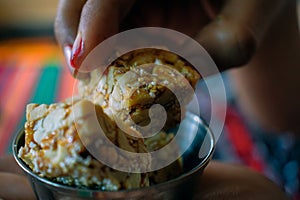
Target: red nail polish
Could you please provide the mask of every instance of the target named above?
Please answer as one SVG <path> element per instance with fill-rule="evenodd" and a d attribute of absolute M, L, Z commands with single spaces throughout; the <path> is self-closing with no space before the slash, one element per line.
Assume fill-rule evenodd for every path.
<path fill-rule="evenodd" d="M 80 66 L 78 62 L 78 58 L 82 55 L 83 51 L 83 42 L 80 31 L 77 35 L 77 36 L 73 45 L 73 47 L 71 53 L 70 63 L 73 68 L 78 69 Z"/>
<path fill-rule="evenodd" d="M 72 45 L 66 45 L 64 48 L 64 53 L 67 63 L 66 63 L 69 70 L 74 77 L 76 77 L 78 72 L 78 69 L 74 68 L 71 64 L 71 59 L 72 49 Z"/>

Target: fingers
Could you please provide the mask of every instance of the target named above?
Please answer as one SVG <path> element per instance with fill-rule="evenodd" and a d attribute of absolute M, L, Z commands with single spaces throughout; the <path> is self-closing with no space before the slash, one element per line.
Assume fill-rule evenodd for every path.
<path fill-rule="evenodd" d="M 71 52 L 72 47 L 76 36 L 80 18 L 81 12 L 82 9 L 86 1 L 87 0 L 78 0 L 74 1 L 64 0 L 60 0 L 58 6 L 57 13 L 54 26 L 55 34 L 57 41 L 64 53 L 66 59 L 66 63 L 69 70 L 74 77 L 74 68 L 72 68 L 70 64 Z M 81 76 L 77 76 L 77 77 L 82 78 Z"/>
<path fill-rule="evenodd" d="M 72 66 L 71 61 L 71 55 L 72 47 L 70 46 L 65 46 L 64 48 L 63 46 L 63 50 L 66 60 L 66 65 L 70 73 L 77 79 L 84 80 L 88 81 L 90 77 L 91 76 L 87 73 L 84 73 L 80 72 Z"/>
<path fill-rule="evenodd" d="M 84 6 L 81 13 L 80 21 L 78 29 L 76 38 L 71 52 L 71 65 L 75 68 L 79 69 L 80 72 L 84 72 L 93 70 L 89 68 L 81 67 L 81 64 L 88 54 L 101 42 L 107 38 L 118 32 L 119 26 L 121 21 L 125 15 L 129 10 L 133 4 L 133 0 L 88 0 Z"/>
<path fill-rule="evenodd" d="M 210 200 L 211 199 L 228 199 L 232 200 L 237 199 L 266 199 L 281 200 L 288 199 L 285 193 L 277 186 L 272 182 L 265 177 L 245 167 L 230 164 L 226 164 L 212 161 L 207 167 L 204 172 L 200 179 L 199 183 L 197 186 L 199 192 L 197 194 L 196 199 Z"/>
<path fill-rule="evenodd" d="M 6 173 L 0 172 L 0 199 L 19 200 L 28 200 L 35 199 L 35 196 L 31 187 L 30 184 L 25 176 L 22 176 L 10 173 Z"/>
<path fill-rule="evenodd" d="M 9 156 L 4 156 L 0 158 L 0 172 L 7 172 L 12 173 L 19 174 L 23 175 L 23 172 L 16 162 L 12 155 L 7 155 Z"/>
<path fill-rule="evenodd" d="M 55 34 L 57 40 L 62 49 L 67 46 L 72 46 L 74 42 L 76 35 L 82 8 L 87 0 L 78 0 L 74 1 L 64 0 L 60 0 L 58 6 L 57 13 L 54 26 Z"/>
<path fill-rule="evenodd" d="M 233 0 L 227 0 L 219 15 L 196 36 L 196 40 L 208 51 L 221 71 L 231 67 L 243 65 L 250 60 L 263 37 L 265 31 L 275 15 L 283 4 L 284 0 L 276 0 L 272 1 L 268 0 L 251 0 L 247 1 Z"/>

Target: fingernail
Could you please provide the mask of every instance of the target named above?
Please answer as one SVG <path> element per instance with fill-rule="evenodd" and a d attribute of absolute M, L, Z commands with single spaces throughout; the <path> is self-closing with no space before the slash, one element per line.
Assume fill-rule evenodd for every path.
<path fill-rule="evenodd" d="M 66 62 L 67 66 L 70 71 L 72 75 L 74 75 L 74 71 L 78 70 L 72 66 L 71 63 L 71 62 L 72 46 L 70 45 L 68 45 L 63 48 L 65 49 L 63 49 L 66 60 Z"/>
<path fill-rule="evenodd" d="M 78 33 L 74 42 L 71 53 L 70 60 L 70 64 L 73 68 L 78 69 L 80 67 L 79 62 L 79 58 L 83 53 L 83 42 L 81 34 L 81 32 L 78 32 Z"/>
<path fill-rule="evenodd" d="M 68 45 L 64 47 L 63 52 L 64 50 L 64 55 L 68 64 L 70 63 L 71 56 L 72 46 L 70 45 Z"/>
<path fill-rule="evenodd" d="M 73 67 L 72 66 L 70 62 L 71 61 L 72 47 L 71 45 L 66 45 L 68 46 L 65 46 L 63 50 L 64 52 L 64 53 L 67 63 L 66 63 L 68 68 L 70 72 L 73 76 L 74 78 L 79 79 L 83 81 L 88 81 L 90 80 L 90 76 L 89 73 L 83 73 L 79 72 L 79 70 Z"/>

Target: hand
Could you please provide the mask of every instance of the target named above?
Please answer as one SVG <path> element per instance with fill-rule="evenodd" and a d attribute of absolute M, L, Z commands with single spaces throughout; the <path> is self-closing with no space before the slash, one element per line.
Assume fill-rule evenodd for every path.
<path fill-rule="evenodd" d="M 21 169 L 17 164 L 12 156 L 7 156 L 0 158 L 0 199 L 17 200 L 27 200 L 36 199 L 33 191 L 29 182 L 23 173 Z"/>
<path fill-rule="evenodd" d="M 229 200 L 250 199 L 265 200 L 269 199 L 276 200 L 282 200 L 289 199 L 282 189 L 281 189 L 265 177 L 245 167 L 239 165 L 229 164 L 220 163 L 220 162 L 211 161 L 206 168 L 198 183 L 197 187 L 199 188 L 195 199 L 207 200 L 220 199 Z"/>
<path fill-rule="evenodd" d="M 201 199 L 205 200 L 216 199 L 228 199 L 232 200 L 237 199 L 263 199 L 282 200 L 287 199 L 283 191 L 270 181 L 264 177 L 244 167 L 238 166 L 236 165 L 224 164 L 213 161 L 211 161 L 199 179 L 199 181 L 196 187 L 198 187 L 196 194 L 195 199 Z M 28 200 L 35 199 L 33 191 L 27 179 L 24 175 L 12 156 L 7 156 L 0 159 L 0 198 L 9 199 Z"/>
<path fill-rule="evenodd" d="M 171 28 L 184 33 L 196 39 L 210 54 L 221 71 L 236 66 L 244 65 L 251 58 L 264 35 L 265 30 L 271 22 L 273 18 L 286 1 L 282 0 L 251 0 L 247 1 L 233 0 L 191 0 L 187 1 L 179 0 L 87 0 L 78 0 L 74 1 L 64 0 L 60 0 L 55 25 L 55 31 L 57 40 L 64 52 L 67 60 L 74 68 L 79 67 L 81 63 L 87 55 L 94 47 L 105 39 L 121 31 L 126 29 L 144 26 L 151 26 Z M 74 72 L 72 66 L 70 71 Z"/>

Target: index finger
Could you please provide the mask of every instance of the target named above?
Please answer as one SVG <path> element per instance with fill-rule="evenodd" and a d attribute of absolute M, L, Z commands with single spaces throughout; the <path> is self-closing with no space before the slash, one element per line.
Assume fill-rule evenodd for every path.
<path fill-rule="evenodd" d="M 250 0 L 246 1 L 234 0 L 227 0 L 224 4 L 224 6 L 221 11 L 212 22 L 199 32 L 195 39 L 210 53 L 220 70 L 224 70 L 229 68 L 246 64 L 251 58 L 264 36 L 265 31 L 272 22 L 272 20 L 283 6 L 286 1 L 282 0 Z"/>
<path fill-rule="evenodd" d="M 75 70 L 70 66 L 71 51 L 77 32 L 79 24 L 79 21 L 83 7 L 86 2 L 86 0 L 78 0 L 74 1 L 66 0 L 60 0 L 58 6 L 57 13 L 54 26 L 55 35 L 58 43 L 60 46 L 64 54 L 66 60 L 66 64 L 68 68 L 72 75 L 79 79 L 85 79 L 87 76 L 84 74 L 79 73 L 75 76 Z"/>
<path fill-rule="evenodd" d="M 86 1 L 87 0 L 78 0 L 74 1 L 66 0 L 60 0 L 58 5 L 56 17 L 54 25 L 54 29 L 56 38 L 58 42 L 62 49 L 66 46 L 70 45 L 71 46 L 73 45 L 76 35 L 79 23 L 80 15 L 81 15 L 81 11 Z"/>

